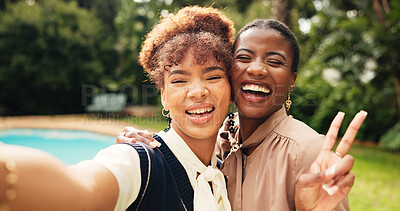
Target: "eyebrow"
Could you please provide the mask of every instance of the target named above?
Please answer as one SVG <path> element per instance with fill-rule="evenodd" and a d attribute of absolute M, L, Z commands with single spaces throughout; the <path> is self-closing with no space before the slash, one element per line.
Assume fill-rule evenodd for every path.
<path fill-rule="evenodd" d="M 272 51 L 270 52 L 269 52 L 264 53 L 268 56 L 273 55 L 277 55 L 281 57 L 282 57 L 282 60 L 283 58 L 286 63 L 286 57 L 282 54 L 278 52 Z M 249 49 L 243 48 L 241 48 L 237 50 L 236 53 L 238 53 L 240 51 L 244 51 L 248 52 L 252 54 L 254 54 L 254 51 L 253 51 Z"/>
<path fill-rule="evenodd" d="M 173 70 L 168 76 L 168 77 L 172 77 L 171 76 L 176 74 L 187 75 L 191 75 L 188 71 L 182 70 Z"/>
<path fill-rule="evenodd" d="M 206 68 L 202 70 L 202 72 L 203 74 L 214 71 L 215 70 L 225 71 L 220 67 L 218 66 L 212 66 L 207 68 Z"/>
<path fill-rule="evenodd" d="M 281 57 L 282 57 L 282 58 L 286 63 L 286 57 L 282 54 L 278 52 L 273 51 L 271 52 L 267 52 L 266 55 L 268 56 L 273 55 L 277 55 Z"/>
<path fill-rule="evenodd" d="M 203 74 L 217 70 L 224 71 L 221 67 L 217 66 L 210 66 L 212 67 L 208 67 L 202 70 L 202 72 Z M 174 70 L 167 76 L 170 77 L 173 75 L 179 74 L 184 75 L 190 75 L 192 74 L 188 71 L 184 70 Z"/>
<path fill-rule="evenodd" d="M 240 51 L 244 51 L 248 52 L 252 54 L 254 54 L 254 51 L 253 51 L 249 49 L 243 48 L 241 48 L 237 50 L 236 53 L 238 53 Z"/>

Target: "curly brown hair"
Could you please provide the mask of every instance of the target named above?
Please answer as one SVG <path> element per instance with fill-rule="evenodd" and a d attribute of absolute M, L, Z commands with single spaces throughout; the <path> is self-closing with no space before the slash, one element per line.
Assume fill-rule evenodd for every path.
<path fill-rule="evenodd" d="M 150 77 L 151 81 L 155 83 L 158 89 L 162 89 L 164 85 L 164 72 L 167 68 L 180 63 L 184 58 L 185 54 L 189 49 L 193 49 L 192 55 L 197 65 L 203 65 L 212 54 L 216 59 L 223 62 L 228 76 L 232 62 L 232 47 L 234 40 L 235 30 L 233 26 L 233 22 L 224 15 L 217 9 L 210 7 L 189 6 L 181 9 L 175 14 L 170 14 L 161 20 L 159 24 L 155 25 L 151 31 L 147 35 L 142 47 L 139 57 L 139 62 Z"/>

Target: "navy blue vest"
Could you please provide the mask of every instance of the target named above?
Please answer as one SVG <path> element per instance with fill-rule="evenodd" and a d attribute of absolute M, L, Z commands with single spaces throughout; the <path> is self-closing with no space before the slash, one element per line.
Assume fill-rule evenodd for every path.
<path fill-rule="evenodd" d="M 130 206 L 127 210 L 132 211 L 140 210 L 169 211 L 171 210 L 176 211 L 184 210 L 193 211 L 193 203 L 194 193 L 188 177 L 186 171 L 162 139 L 157 135 L 153 135 L 154 138 L 162 144 L 159 148 L 153 149 L 144 144 L 132 143 L 124 143 L 128 144 L 137 150 L 140 158 L 141 178 L 141 187 L 137 198 Z"/>

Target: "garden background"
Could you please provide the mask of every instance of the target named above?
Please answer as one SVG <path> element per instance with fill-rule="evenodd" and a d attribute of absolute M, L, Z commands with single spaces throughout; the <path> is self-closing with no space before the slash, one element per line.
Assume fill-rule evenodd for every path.
<path fill-rule="evenodd" d="M 354 115 L 361 109 L 368 111 L 368 116 L 357 137 L 359 143 L 350 151 L 356 160 L 353 172 L 357 175 L 355 185 L 350 195 L 350 205 L 353 210 L 400 210 L 400 111 L 400 1 L 390 0 L 247 0 L 196 1 L 191 0 L 0 0 L 0 116 L 84 114 L 94 95 L 100 93 L 124 93 L 127 97 L 127 105 L 131 107 L 139 106 L 160 107 L 159 94 L 154 86 L 150 84 L 137 61 L 140 46 L 146 34 L 160 17 L 187 5 L 206 5 L 218 8 L 234 21 L 237 31 L 254 18 L 276 18 L 286 23 L 296 33 L 301 49 L 301 55 L 297 81 L 292 97 L 293 102 L 290 114 L 308 124 L 320 133 L 325 133 L 333 117 L 339 110 L 346 113 L 342 134 Z M 113 118 L 136 125 L 157 130 L 163 128 L 166 122 L 157 115 L 145 118 L 103 114 L 92 118 Z M 152 118 L 151 124 L 147 124 L 148 118 Z"/>

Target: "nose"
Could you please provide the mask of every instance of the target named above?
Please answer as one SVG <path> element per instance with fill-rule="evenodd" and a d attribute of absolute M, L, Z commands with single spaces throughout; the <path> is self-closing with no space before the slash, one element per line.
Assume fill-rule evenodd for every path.
<path fill-rule="evenodd" d="M 191 99 L 196 100 L 200 100 L 206 97 L 209 93 L 209 91 L 206 86 L 202 83 L 195 83 L 193 87 L 189 88 L 188 91 L 187 96 Z"/>
<path fill-rule="evenodd" d="M 268 73 L 268 72 L 264 63 L 259 61 L 253 61 L 246 70 L 246 72 L 250 75 L 257 77 L 265 77 Z"/>

